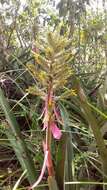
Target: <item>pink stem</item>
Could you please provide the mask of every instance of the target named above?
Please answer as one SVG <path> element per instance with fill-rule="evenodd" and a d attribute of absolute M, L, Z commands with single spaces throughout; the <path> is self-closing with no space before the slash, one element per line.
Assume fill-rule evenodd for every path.
<path fill-rule="evenodd" d="M 46 169 L 48 156 L 48 151 L 46 149 L 45 154 L 45 156 L 42 168 L 40 175 L 37 181 L 29 188 L 28 189 L 28 190 L 32 190 L 33 188 L 37 187 L 37 186 L 41 181 L 44 175 Z"/>

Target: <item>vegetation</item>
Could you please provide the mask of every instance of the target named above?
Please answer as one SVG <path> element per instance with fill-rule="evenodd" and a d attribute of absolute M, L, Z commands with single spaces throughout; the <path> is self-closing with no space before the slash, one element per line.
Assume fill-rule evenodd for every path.
<path fill-rule="evenodd" d="M 44 0 L 39 1 L 35 0 L 26 1 L 10 0 L 0 0 L 0 188 L 4 190 L 29 190 L 33 189 L 44 190 L 107 190 L 107 184 L 107 126 L 107 89 L 106 85 L 107 81 L 107 22 L 107 9 L 105 0 L 99 1 L 93 1 L 95 9 L 92 9 L 92 4 L 90 0 L 62 0 L 58 1 Z"/>

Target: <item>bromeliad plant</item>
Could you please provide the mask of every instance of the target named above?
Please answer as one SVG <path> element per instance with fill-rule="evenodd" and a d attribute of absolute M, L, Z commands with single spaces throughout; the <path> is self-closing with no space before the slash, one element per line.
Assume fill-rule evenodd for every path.
<path fill-rule="evenodd" d="M 75 95 L 75 90 L 74 90 L 67 88 L 67 83 L 72 74 L 72 70 L 70 64 L 69 65 L 71 58 L 72 60 L 72 53 L 70 48 L 69 47 L 70 43 L 68 39 L 65 37 L 61 37 L 59 33 L 54 32 L 54 33 L 49 32 L 47 35 L 47 39 L 46 41 L 42 40 L 41 39 L 38 46 L 38 50 L 39 51 L 33 52 L 35 59 L 35 64 L 27 64 L 28 71 L 29 71 L 37 83 L 27 89 L 28 93 L 31 94 L 38 96 L 43 100 L 44 104 L 44 108 L 41 115 L 43 118 L 43 131 L 46 130 L 46 138 L 43 142 L 44 156 L 44 161 L 40 176 L 39 177 L 35 184 L 34 183 L 30 189 L 34 188 L 39 184 L 42 179 L 42 178 L 47 167 L 49 177 L 48 178 L 49 188 L 52 189 L 58 189 L 57 184 L 55 178 L 55 173 L 53 164 L 52 159 L 51 151 L 52 135 L 54 139 L 60 140 L 62 133 L 59 127 L 58 126 L 59 124 L 63 124 L 58 107 L 57 102 L 58 100 L 67 98 L 72 95 Z"/>

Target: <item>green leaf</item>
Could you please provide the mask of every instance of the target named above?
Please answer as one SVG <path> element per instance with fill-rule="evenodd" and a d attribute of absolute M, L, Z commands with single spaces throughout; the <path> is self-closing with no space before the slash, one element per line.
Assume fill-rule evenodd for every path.
<path fill-rule="evenodd" d="M 59 187 L 59 189 L 64 190 L 64 177 L 65 171 L 64 173 L 65 167 L 66 152 L 67 142 L 67 134 L 65 133 L 63 133 L 62 137 L 59 143 L 57 152 L 56 163 L 56 167 L 55 171 L 56 173 L 56 177 L 57 183 Z"/>
<path fill-rule="evenodd" d="M 0 104 L 4 112 L 6 119 L 8 123 L 5 122 L 4 126 L 6 126 L 6 128 L 5 132 L 8 138 L 9 139 L 12 146 L 19 161 L 24 171 L 27 170 L 27 174 L 29 182 L 32 184 L 35 180 L 36 176 L 35 167 L 32 159 L 30 155 L 30 153 L 27 147 L 22 135 L 21 136 L 20 128 L 16 120 L 6 99 L 0 87 Z"/>
<path fill-rule="evenodd" d="M 72 134 L 70 132 L 65 132 L 66 133 L 67 137 L 66 152 L 65 156 L 66 154 L 65 167 L 65 181 L 73 181 L 73 151 L 72 138 Z M 62 118 L 64 125 L 64 127 L 65 131 L 67 131 L 67 130 L 69 131 L 69 126 L 68 127 L 69 120 L 69 116 L 67 111 L 65 107 L 61 104 L 60 105 L 60 109 Z M 71 189 L 71 185 L 67 185 L 69 186 L 65 186 L 65 190 L 69 190 Z M 74 187 L 75 186 L 72 186 L 72 190 Z"/>

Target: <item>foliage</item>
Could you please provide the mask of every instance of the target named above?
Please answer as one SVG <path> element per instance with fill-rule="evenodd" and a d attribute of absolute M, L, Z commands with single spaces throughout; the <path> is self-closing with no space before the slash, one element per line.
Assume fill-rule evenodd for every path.
<path fill-rule="evenodd" d="M 9 103 L 20 126 L 21 132 L 27 147 L 30 151 L 35 164 L 36 172 L 35 181 L 40 172 L 44 155 L 42 151 L 41 141 L 45 138 L 45 133 L 40 128 L 43 122 L 41 117 L 42 103 L 48 91 L 48 82 L 51 75 L 54 82 L 55 100 L 58 110 L 61 115 L 63 121 L 58 122 L 55 115 L 55 121 L 61 129 L 62 137 L 61 141 L 52 141 L 52 155 L 54 166 L 56 172 L 55 177 L 60 188 L 66 184 L 64 188 L 68 190 L 73 189 L 102 189 L 106 188 L 101 181 L 106 181 L 106 176 L 103 174 L 106 173 L 106 128 L 107 110 L 106 80 L 107 48 L 107 27 L 106 22 L 107 18 L 105 1 L 102 1 L 102 10 L 98 6 L 95 13 L 92 9 L 90 1 L 75 1 L 61 0 L 58 2 L 49 0 L 39 1 L 27 1 L 22 5 L 21 1 L 7 0 L 1 0 L 0 5 L 0 85 L 4 91 Z M 27 189 L 28 183 L 25 176 L 20 179 L 23 173 L 12 147 L 6 136 L 6 131 L 2 124 L 6 123 L 4 114 L 1 109 L 0 116 L 1 123 L 0 128 L 0 159 L 2 164 L 0 164 L 0 183 L 3 188 L 12 189 L 17 183 L 20 188 Z M 49 68 L 52 61 L 53 52 L 58 56 L 54 65 L 54 72 L 50 74 Z M 48 175 L 46 171 L 43 180 L 43 184 L 38 185 L 38 189 L 43 189 L 48 188 L 46 183 Z M 46 35 L 50 28 L 50 32 L 48 36 L 46 41 Z M 76 93 L 76 96 L 71 96 L 71 93 Z M 10 133 L 14 138 L 14 135 L 11 131 Z M 61 167 L 63 172 L 59 172 Z M 31 93 L 37 96 L 33 96 L 29 93 Z M 61 46 L 56 48 L 60 43 Z M 60 159 L 63 155 L 63 160 Z M 63 45 L 63 40 L 65 44 Z"/>

